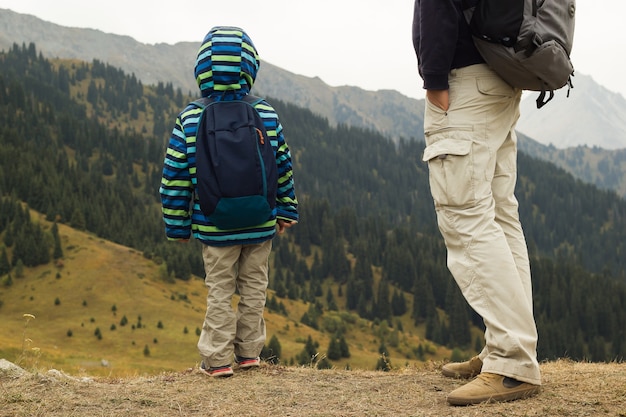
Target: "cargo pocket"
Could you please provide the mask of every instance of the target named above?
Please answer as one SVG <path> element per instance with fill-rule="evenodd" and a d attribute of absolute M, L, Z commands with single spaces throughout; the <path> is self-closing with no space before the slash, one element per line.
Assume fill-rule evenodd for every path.
<path fill-rule="evenodd" d="M 438 132 L 429 137 L 429 144 L 424 151 L 423 160 L 429 163 L 429 179 L 432 196 L 437 205 L 456 206 L 463 206 L 474 202 L 475 198 L 473 177 L 472 146 L 471 133 L 462 131 Z"/>

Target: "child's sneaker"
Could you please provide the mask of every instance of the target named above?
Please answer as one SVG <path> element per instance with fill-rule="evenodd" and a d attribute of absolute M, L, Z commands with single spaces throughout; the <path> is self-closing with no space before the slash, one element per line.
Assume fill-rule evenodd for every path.
<path fill-rule="evenodd" d="M 248 358 L 237 356 L 235 357 L 236 365 L 237 367 L 241 369 L 246 369 L 255 368 L 260 366 L 260 359 L 259 357 L 253 358 Z"/>
<path fill-rule="evenodd" d="M 233 375 L 233 370 L 230 364 L 218 367 L 210 367 L 207 369 L 203 361 L 200 366 L 200 371 L 211 377 L 229 377 Z"/>

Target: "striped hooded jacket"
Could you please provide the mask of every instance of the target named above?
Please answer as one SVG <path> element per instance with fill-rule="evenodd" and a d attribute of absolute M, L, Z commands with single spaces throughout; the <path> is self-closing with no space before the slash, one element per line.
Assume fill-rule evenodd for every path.
<path fill-rule="evenodd" d="M 195 158 L 197 129 L 202 109 L 191 102 L 178 115 L 170 138 L 165 157 L 160 191 L 165 229 L 168 240 L 186 240 L 193 236 L 204 244 L 218 246 L 259 243 L 274 238 L 276 220 L 297 221 L 298 215 L 290 152 L 283 135 L 282 128 L 275 110 L 264 100 L 255 106 L 263 121 L 275 154 L 278 171 L 278 185 L 276 206 L 273 217 L 265 223 L 251 228 L 232 230 L 222 230 L 213 225 L 201 211 L 197 195 L 197 186 Z M 233 27 L 214 27 L 207 34 L 199 50 L 195 65 L 195 77 L 203 97 L 210 97 L 220 100 L 240 99 L 251 91 L 260 65 L 258 54 L 250 38 L 242 29 Z"/>

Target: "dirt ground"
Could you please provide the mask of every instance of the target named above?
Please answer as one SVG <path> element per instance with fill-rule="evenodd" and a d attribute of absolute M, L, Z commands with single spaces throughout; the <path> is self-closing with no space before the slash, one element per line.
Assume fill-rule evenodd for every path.
<path fill-rule="evenodd" d="M 543 385 L 541 393 L 535 397 L 508 403 L 455 407 L 446 404 L 446 394 L 465 382 L 444 378 L 440 373 L 441 364 L 429 363 L 424 366 L 399 369 L 388 372 L 331 370 L 322 371 L 304 367 L 289 367 L 265 365 L 258 369 L 238 372 L 231 378 L 211 379 L 194 368 L 175 373 L 119 379 L 93 378 L 86 376 L 72 376 L 53 370 L 30 373 L 0 372 L 0 416 L 185 416 L 345 416 L 546 416 L 593 416 L 626 417 L 626 364 L 603 364 L 581 363 L 562 360 L 542 364 Z"/>

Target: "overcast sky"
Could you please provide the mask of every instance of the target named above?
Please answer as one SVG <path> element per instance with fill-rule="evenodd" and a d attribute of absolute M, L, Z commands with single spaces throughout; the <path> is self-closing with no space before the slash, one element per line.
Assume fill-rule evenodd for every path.
<path fill-rule="evenodd" d="M 294 73 L 312 77 L 317 76 L 331 86 L 350 85 L 370 90 L 395 89 L 410 97 L 420 98 L 424 96 L 416 66 L 416 61 L 411 42 L 413 0 L 319 0 L 312 2 L 293 0 L 241 0 L 175 1 L 117 0 L 97 1 L 75 0 L 0 0 L 0 8 L 31 15 L 62 26 L 98 29 L 107 33 L 127 35 L 143 43 L 174 43 L 182 41 L 200 42 L 210 27 L 218 25 L 240 26 L 248 32 L 259 51 L 261 59 Z M 626 0 L 578 0 L 577 5 L 576 32 L 572 58 L 576 71 L 589 76 L 605 87 L 626 97 L 626 77 L 624 73 L 626 38 L 624 18 L 626 11 Z"/>

